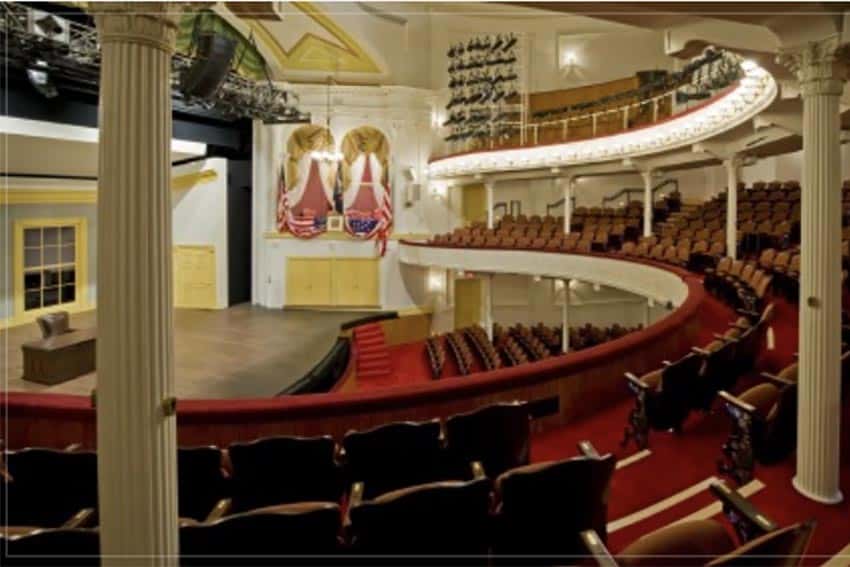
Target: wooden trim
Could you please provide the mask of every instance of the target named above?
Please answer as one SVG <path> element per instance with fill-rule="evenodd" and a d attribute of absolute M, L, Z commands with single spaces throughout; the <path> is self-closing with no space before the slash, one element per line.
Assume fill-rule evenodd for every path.
<path fill-rule="evenodd" d="M 40 204 L 60 204 L 64 205 L 77 204 L 95 204 L 97 199 L 96 189 L 81 188 L 65 189 L 33 188 L 10 188 L 4 191 L 0 191 L 0 206 Z"/>

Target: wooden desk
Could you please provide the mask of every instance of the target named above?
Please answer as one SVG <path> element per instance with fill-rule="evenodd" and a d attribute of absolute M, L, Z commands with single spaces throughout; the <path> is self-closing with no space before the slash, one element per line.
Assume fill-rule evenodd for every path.
<path fill-rule="evenodd" d="M 21 346 L 23 354 L 24 379 L 30 381 L 51 385 L 67 381 L 95 370 L 96 336 L 96 328 L 71 331 L 54 337 L 25 343 Z"/>

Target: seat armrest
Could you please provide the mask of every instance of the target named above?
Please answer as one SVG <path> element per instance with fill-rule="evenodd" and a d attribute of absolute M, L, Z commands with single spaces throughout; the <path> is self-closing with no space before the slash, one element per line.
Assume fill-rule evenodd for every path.
<path fill-rule="evenodd" d="M 777 530 L 778 525 L 758 510 L 755 506 L 734 490 L 721 481 L 710 485 L 711 492 L 722 502 L 724 513 L 735 526 L 736 530 L 743 540 L 742 544 L 749 540 Z M 746 526 L 741 526 L 742 521 Z"/>
<path fill-rule="evenodd" d="M 625 375 L 626 380 L 632 385 L 642 390 L 649 390 L 650 386 L 632 373 L 630 372 L 626 372 Z"/>
<path fill-rule="evenodd" d="M 669 360 L 662 360 L 661 363 L 666 367 L 672 366 L 673 363 Z"/>
<path fill-rule="evenodd" d="M 365 486 L 363 482 L 355 482 L 352 486 L 349 495 L 348 504 L 343 524 L 343 528 L 349 528 L 351 524 L 350 514 L 350 510 L 362 503 Z"/>
<path fill-rule="evenodd" d="M 789 386 L 794 384 L 794 383 L 771 373 L 763 372 L 759 375 L 779 387 Z"/>
<path fill-rule="evenodd" d="M 588 552 L 599 567 L 617 567 L 617 563 L 595 530 L 587 530 L 580 533 L 580 537 Z"/>
<path fill-rule="evenodd" d="M 477 480 L 486 477 L 486 473 L 482 463 L 479 461 L 474 461 L 470 463 L 470 465 L 473 480 Z"/>
<path fill-rule="evenodd" d="M 82 444 L 78 443 L 74 443 L 67 445 L 63 450 L 66 452 L 76 452 L 82 449 Z"/>
<path fill-rule="evenodd" d="M 730 404 L 743 411 L 750 414 L 755 414 L 756 408 L 750 404 L 739 399 L 728 392 L 724 390 L 718 391 L 718 396 L 723 399 L 726 403 Z"/>
<path fill-rule="evenodd" d="M 583 440 L 578 443 L 578 449 L 581 454 L 585 457 L 592 458 L 599 458 L 600 454 L 589 440 Z"/>
<path fill-rule="evenodd" d="M 703 348 L 699 347 L 691 347 L 691 351 L 696 354 L 703 356 L 709 356 L 713 353 Z"/>
<path fill-rule="evenodd" d="M 96 510 L 93 508 L 84 508 L 75 514 L 62 525 L 62 528 L 81 528 L 90 526 L 92 521 L 96 518 Z"/>
<path fill-rule="evenodd" d="M 226 498 L 218 501 L 205 519 L 205 522 L 213 522 L 218 520 L 229 514 L 232 508 L 232 499 Z"/>

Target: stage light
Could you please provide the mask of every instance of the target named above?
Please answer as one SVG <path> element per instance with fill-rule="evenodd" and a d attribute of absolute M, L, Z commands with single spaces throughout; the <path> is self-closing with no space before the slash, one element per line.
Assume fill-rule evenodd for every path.
<path fill-rule="evenodd" d="M 51 81 L 47 67 L 47 63 L 42 60 L 38 60 L 31 66 L 26 71 L 28 79 L 35 89 L 46 98 L 53 98 L 58 95 L 58 91 Z"/>

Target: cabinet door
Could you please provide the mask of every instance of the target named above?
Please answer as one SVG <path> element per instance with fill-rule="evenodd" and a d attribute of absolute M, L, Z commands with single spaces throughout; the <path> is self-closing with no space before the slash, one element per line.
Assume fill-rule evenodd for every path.
<path fill-rule="evenodd" d="M 333 278 L 334 300 L 334 305 L 340 306 L 371 307 L 379 305 L 379 260 L 374 258 L 336 258 L 334 262 Z"/>
<path fill-rule="evenodd" d="M 297 306 L 327 306 L 332 305 L 331 274 L 332 266 L 332 260 L 328 258 L 299 258 L 291 257 L 287 259 L 286 274 L 286 305 Z"/>
<path fill-rule="evenodd" d="M 178 245 L 173 248 L 174 295 L 175 307 L 213 309 L 217 308 L 216 277 L 216 261 L 215 248 L 211 246 Z"/>

